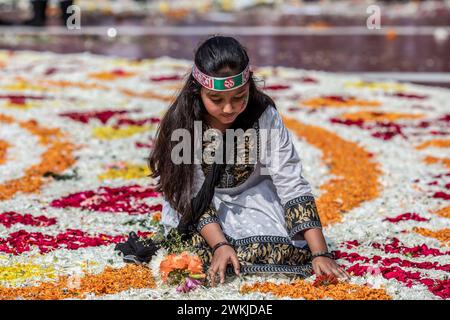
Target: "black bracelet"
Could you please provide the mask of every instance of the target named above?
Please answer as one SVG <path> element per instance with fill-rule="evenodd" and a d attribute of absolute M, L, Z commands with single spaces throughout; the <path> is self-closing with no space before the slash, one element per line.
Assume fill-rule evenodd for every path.
<path fill-rule="evenodd" d="M 213 255 L 217 249 L 222 246 L 227 245 L 232 247 L 232 246 L 229 242 L 225 241 L 221 242 L 220 242 L 215 245 L 212 250 Z"/>
<path fill-rule="evenodd" d="M 331 259 L 334 259 L 334 255 L 332 253 L 325 251 L 321 252 L 318 252 L 314 254 L 312 254 L 312 259 L 310 260 L 312 260 L 317 257 L 327 257 Z"/>

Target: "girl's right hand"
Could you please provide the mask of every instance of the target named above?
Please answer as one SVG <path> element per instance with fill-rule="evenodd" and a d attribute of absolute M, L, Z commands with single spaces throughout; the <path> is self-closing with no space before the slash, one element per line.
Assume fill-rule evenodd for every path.
<path fill-rule="evenodd" d="M 233 265 L 236 275 L 240 276 L 240 265 L 235 251 L 232 247 L 227 245 L 223 245 L 216 250 L 213 257 L 210 268 L 209 267 L 208 276 L 211 284 L 214 288 L 217 274 L 218 272 L 220 279 L 220 283 L 223 284 L 225 280 L 225 275 L 226 269 L 229 264 Z"/>

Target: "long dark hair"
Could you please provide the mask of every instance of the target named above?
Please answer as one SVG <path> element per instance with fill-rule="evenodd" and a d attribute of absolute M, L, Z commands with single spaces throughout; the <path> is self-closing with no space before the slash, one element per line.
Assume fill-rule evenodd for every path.
<path fill-rule="evenodd" d="M 152 172 L 151 177 L 160 179 L 156 187 L 157 191 L 162 192 L 172 208 L 178 211 L 188 221 L 194 219 L 194 215 L 191 200 L 193 196 L 193 190 L 194 164 L 174 164 L 171 159 L 171 151 L 178 141 L 171 141 L 172 132 L 176 129 L 187 129 L 191 134 L 191 153 L 191 160 L 194 156 L 194 121 L 204 121 L 207 111 L 204 106 L 200 95 L 201 87 L 190 72 L 187 77 L 180 92 L 165 114 L 160 123 L 156 135 L 155 144 L 149 158 L 149 166 Z M 222 36 L 214 36 L 201 43 L 195 53 L 195 65 L 205 74 L 216 77 L 225 77 L 234 75 L 243 71 L 249 63 L 249 58 L 245 49 L 235 38 Z M 232 128 L 241 128 L 245 130 L 251 127 L 269 104 L 275 106 L 274 100 L 257 88 L 252 72 L 250 72 L 249 87 L 249 100 L 246 108 L 234 121 Z M 217 169 L 214 177 L 209 177 L 213 187 L 217 180 Z M 213 195 L 209 194 L 203 197 L 211 199 Z M 202 210 L 210 203 L 203 203 Z M 208 192 L 207 186 L 203 191 Z M 197 202 L 202 204 L 203 200 Z"/>

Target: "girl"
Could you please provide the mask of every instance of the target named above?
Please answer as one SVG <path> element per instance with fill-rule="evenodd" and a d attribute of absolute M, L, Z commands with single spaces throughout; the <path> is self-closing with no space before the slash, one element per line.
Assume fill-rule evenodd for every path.
<path fill-rule="evenodd" d="M 302 165 L 291 139 L 291 135 L 285 127 L 272 99 L 256 87 L 246 51 L 240 43 L 232 37 L 213 36 L 200 45 L 195 54 L 195 64 L 181 91 L 164 116 L 159 126 L 154 149 L 150 156 L 149 163 L 153 177 L 158 179 L 157 189 L 164 194 L 162 217 L 166 232 L 177 230 L 193 246 L 205 265 L 209 266 L 208 277 L 213 287 L 218 277 L 223 284 L 226 272 L 245 273 L 271 272 L 290 273 L 309 276 L 312 270 L 318 275 L 323 274 L 335 275 L 340 278 L 348 278 L 348 274 L 336 264 L 328 250 L 321 229 L 321 224 L 310 186 L 302 176 Z M 171 136 L 179 128 L 189 133 L 189 147 L 182 150 L 183 163 L 174 160 L 174 151 L 180 143 Z M 197 164 L 193 161 L 198 143 L 194 133 L 197 121 L 201 121 L 201 136 L 206 137 L 200 149 L 203 156 Z M 246 132 L 256 132 L 256 139 L 245 138 L 230 142 L 227 129 L 241 129 Z M 245 161 L 230 161 L 230 152 L 244 155 Z M 256 153 L 256 161 L 249 162 L 250 152 Z"/>

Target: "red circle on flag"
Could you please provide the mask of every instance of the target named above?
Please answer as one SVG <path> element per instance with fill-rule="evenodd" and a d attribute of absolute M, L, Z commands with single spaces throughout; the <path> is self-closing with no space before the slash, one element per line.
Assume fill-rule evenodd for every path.
<path fill-rule="evenodd" d="M 230 88 L 234 86 L 234 82 L 233 79 L 228 79 L 224 81 L 224 85 L 226 88 Z"/>

